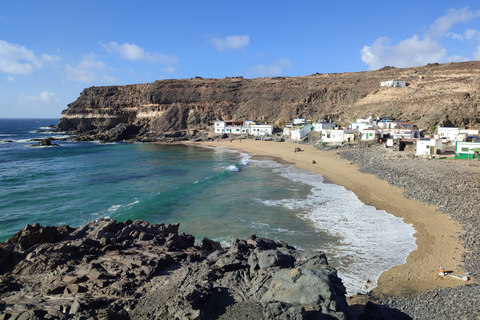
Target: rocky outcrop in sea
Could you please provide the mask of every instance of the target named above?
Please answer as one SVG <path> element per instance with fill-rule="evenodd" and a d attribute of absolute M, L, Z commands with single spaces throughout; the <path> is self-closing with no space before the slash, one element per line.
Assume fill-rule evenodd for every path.
<path fill-rule="evenodd" d="M 196 244 L 193 236 L 178 232 L 179 225 L 150 224 L 144 221 L 133 221 L 118 222 L 106 218 L 86 224 L 78 228 L 29 225 L 0 245 L 0 319 L 349 319 L 350 315 L 345 296 L 345 289 L 334 268 L 329 265 L 324 252 L 296 250 L 287 244 L 253 236 L 246 240 L 235 239 L 229 248 L 223 249 L 219 243 L 206 239 Z"/>

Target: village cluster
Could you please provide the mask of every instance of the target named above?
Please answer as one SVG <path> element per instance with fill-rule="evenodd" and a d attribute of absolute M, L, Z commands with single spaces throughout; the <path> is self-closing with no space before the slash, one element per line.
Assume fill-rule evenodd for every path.
<path fill-rule="evenodd" d="M 480 150 L 480 138 L 477 130 L 468 129 L 457 127 L 437 127 L 436 132 L 433 136 L 424 135 L 415 124 L 397 120 L 392 117 L 379 117 L 374 119 L 370 117 L 366 119 L 358 119 L 346 128 L 342 128 L 332 121 L 313 122 L 302 118 L 295 118 L 292 123 L 288 123 L 284 126 L 282 136 L 287 139 L 301 141 L 307 138 L 311 132 L 315 132 L 322 137 L 317 142 L 318 144 L 371 143 L 381 143 L 387 148 L 391 147 L 399 151 L 411 151 L 417 155 L 434 157 L 445 152 L 448 146 L 454 146 L 455 158 L 462 159 L 478 159 Z M 270 137 L 277 131 L 272 124 L 260 124 L 253 120 L 243 121 L 215 121 L 214 130 L 215 134 L 247 135 L 265 138 Z M 379 83 L 383 87 L 406 87 L 406 80 L 390 80 Z"/>
<path fill-rule="evenodd" d="M 367 119 L 358 119 L 346 128 L 342 128 L 332 121 L 313 122 L 302 118 L 295 118 L 292 123 L 288 123 L 284 126 L 283 131 L 280 135 L 284 138 L 299 141 L 306 139 L 314 131 L 320 138 L 317 143 L 335 144 L 354 143 L 381 143 L 387 148 L 393 148 L 399 151 L 413 151 L 416 155 L 434 156 L 444 153 L 448 145 L 455 146 L 455 158 L 466 159 L 478 158 L 480 147 L 480 138 L 478 134 L 478 130 L 474 130 L 456 127 L 437 127 L 436 135 L 430 136 L 422 136 L 422 132 L 416 125 L 389 117 L 383 117 L 375 119 L 371 117 Z M 272 124 L 260 124 L 252 120 L 243 121 L 215 121 L 214 130 L 215 134 L 244 135 L 264 138 L 271 137 L 278 129 Z"/>

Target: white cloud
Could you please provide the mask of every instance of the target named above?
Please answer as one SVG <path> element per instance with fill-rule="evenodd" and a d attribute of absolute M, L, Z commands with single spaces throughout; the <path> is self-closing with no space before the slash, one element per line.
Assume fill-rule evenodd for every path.
<path fill-rule="evenodd" d="M 6 81 L 14 83 L 16 82 L 16 79 L 14 77 L 10 76 L 9 75 L 6 79 Z"/>
<path fill-rule="evenodd" d="M 472 29 L 468 29 L 465 31 L 464 38 L 468 40 L 473 40 L 480 41 L 480 32 L 477 30 Z"/>
<path fill-rule="evenodd" d="M 107 75 L 106 74 L 110 69 L 105 63 L 97 59 L 98 57 L 93 53 L 89 53 L 91 54 L 84 55 L 82 59 L 77 66 L 73 67 L 67 64 L 65 67 L 65 78 L 68 80 L 77 82 L 88 83 L 99 81 L 107 83 L 115 82 L 115 78 Z"/>
<path fill-rule="evenodd" d="M 58 56 L 45 54 L 37 55 L 31 50 L 27 49 L 23 46 L 16 44 L 11 44 L 0 39 L 0 72 L 28 76 L 34 73 L 35 69 L 42 69 L 45 63 L 53 63 L 62 59 Z"/>
<path fill-rule="evenodd" d="M 456 40 L 458 40 L 462 42 L 464 41 L 464 39 L 463 35 L 452 32 L 448 32 L 450 33 L 446 33 L 446 37 Z"/>
<path fill-rule="evenodd" d="M 446 58 L 447 62 L 461 62 L 467 61 L 471 60 L 467 58 L 462 56 L 456 55 L 452 55 L 454 56 L 450 56 Z"/>
<path fill-rule="evenodd" d="M 446 32 L 458 23 L 467 23 L 476 18 L 480 17 L 480 11 L 472 12 L 467 8 L 463 8 L 458 10 L 453 9 L 449 9 L 445 15 L 439 18 L 431 24 L 427 33 L 422 36 L 416 35 L 392 45 L 391 46 L 389 37 L 380 37 L 370 46 L 364 46 L 361 50 L 361 60 L 368 65 L 371 70 L 378 69 L 384 66 L 407 67 L 422 65 L 429 63 L 439 62 L 466 61 L 467 58 L 457 55 L 447 56 L 447 50 L 440 45 L 439 41 L 443 36 L 460 41 L 479 38 L 477 30 L 468 29 L 464 34 L 460 34 L 452 32 Z M 480 54 L 479 50 L 475 55 Z"/>
<path fill-rule="evenodd" d="M 465 7 L 458 10 L 452 9 L 447 10 L 447 14 L 437 19 L 434 23 L 430 25 L 430 29 L 428 35 L 436 37 L 444 36 L 445 32 L 452 28 L 452 26 L 461 22 L 466 23 L 470 21 L 475 18 L 480 17 L 480 10 L 475 12 L 470 11 L 468 8 Z"/>
<path fill-rule="evenodd" d="M 40 102 L 47 103 L 51 103 L 55 102 L 55 103 L 59 102 L 59 99 L 55 98 L 55 94 L 54 93 L 50 93 L 46 91 L 42 91 L 38 96 L 29 96 L 25 95 L 22 91 L 20 94 L 21 95 L 20 102 L 22 104 L 35 102 L 36 103 Z"/>
<path fill-rule="evenodd" d="M 271 64 L 267 66 L 261 64 L 248 68 L 246 75 L 248 77 L 258 77 L 277 76 L 282 75 L 285 68 L 290 68 L 291 64 L 289 59 L 279 59 Z"/>
<path fill-rule="evenodd" d="M 150 64 L 157 65 L 163 65 L 170 66 L 179 62 L 176 56 L 168 56 L 163 54 L 152 52 L 147 52 L 142 48 L 134 44 L 125 43 L 121 44 L 114 42 L 109 42 L 108 44 L 104 44 L 100 42 L 100 44 L 107 52 L 112 53 L 119 53 L 120 57 L 127 60 L 132 61 L 141 61 L 146 62 Z"/>
<path fill-rule="evenodd" d="M 416 35 L 412 37 L 412 38 L 400 41 L 397 45 L 390 45 L 390 39 L 386 37 L 379 38 L 370 46 L 364 46 L 361 51 L 362 59 L 363 62 L 369 65 L 370 69 L 378 69 L 384 66 L 407 67 L 422 65 L 429 63 L 444 61 L 446 54 L 446 50 L 442 48 L 437 42 L 430 39 L 430 38 L 421 39 Z"/>
<path fill-rule="evenodd" d="M 249 35 L 236 35 L 232 36 L 228 36 L 224 38 L 212 37 L 210 38 L 210 42 L 217 50 L 221 52 L 229 50 L 241 50 L 248 46 L 250 43 L 249 39 Z"/>

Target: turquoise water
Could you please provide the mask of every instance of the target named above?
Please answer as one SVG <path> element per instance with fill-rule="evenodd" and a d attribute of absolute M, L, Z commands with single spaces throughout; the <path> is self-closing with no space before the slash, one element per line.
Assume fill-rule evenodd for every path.
<path fill-rule="evenodd" d="M 224 149 L 201 148 L 192 146 L 153 144 L 104 144 L 85 142 L 55 141 L 59 146 L 32 148 L 30 139 L 34 137 L 63 137 L 61 133 L 49 133 L 46 126 L 57 123 L 58 119 L 0 119 L 0 241 L 4 241 L 28 224 L 79 226 L 91 220 L 108 217 L 119 221 L 141 219 L 154 223 L 180 223 L 180 231 L 194 235 L 198 242 L 205 236 L 227 245 L 235 238 L 247 238 L 253 235 L 284 241 L 300 249 L 325 250 L 331 263 L 336 266 L 350 293 L 368 291 L 382 272 L 395 265 L 404 263 L 409 252 L 415 248 L 414 229 L 400 219 L 361 203 L 354 194 L 336 185 L 323 183 L 322 177 L 289 165 L 283 165 L 270 160 L 254 160 L 248 155 Z M 361 274 L 352 274 L 349 270 L 361 270 Z"/>

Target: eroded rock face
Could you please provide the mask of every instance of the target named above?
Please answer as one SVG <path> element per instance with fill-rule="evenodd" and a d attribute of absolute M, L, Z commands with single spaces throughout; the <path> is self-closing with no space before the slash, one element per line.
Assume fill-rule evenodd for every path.
<path fill-rule="evenodd" d="M 331 119 L 346 124 L 361 118 L 389 116 L 414 123 L 427 130 L 439 125 L 443 126 L 478 127 L 480 123 L 478 100 L 479 96 L 478 75 L 480 71 L 480 61 L 471 61 L 442 64 L 432 64 L 419 67 L 398 69 L 391 67 L 374 71 L 336 74 L 314 74 L 309 76 L 244 79 L 240 77 L 220 79 L 206 79 L 164 80 L 143 84 L 86 88 L 77 100 L 68 105 L 57 126 L 57 130 L 81 134 L 80 140 L 97 139 L 109 139 L 150 141 L 174 139 L 189 139 L 191 130 L 202 132 L 210 131 L 214 120 L 241 120 L 250 119 L 280 124 L 291 121 L 297 116 L 315 121 Z M 406 80 L 407 86 L 403 88 L 392 88 L 380 87 L 380 82 L 394 79 Z M 122 124 L 134 125 L 135 130 L 125 135 L 108 132 Z"/>
<path fill-rule="evenodd" d="M 0 245 L 0 313 L 14 318 L 31 319 L 177 319 L 243 319 L 247 317 L 258 319 L 347 319 L 349 315 L 345 297 L 345 289 L 333 268 L 329 266 L 324 252 L 298 251 L 286 244 L 253 236 L 247 240 L 235 240 L 227 251 L 217 243 L 206 238 L 197 245 L 193 236 L 178 232 L 179 225 L 151 225 L 144 221 L 127 221 L 118 223 L 114 220 L 102 219 L 77 228 L 29 226 Z"/>

